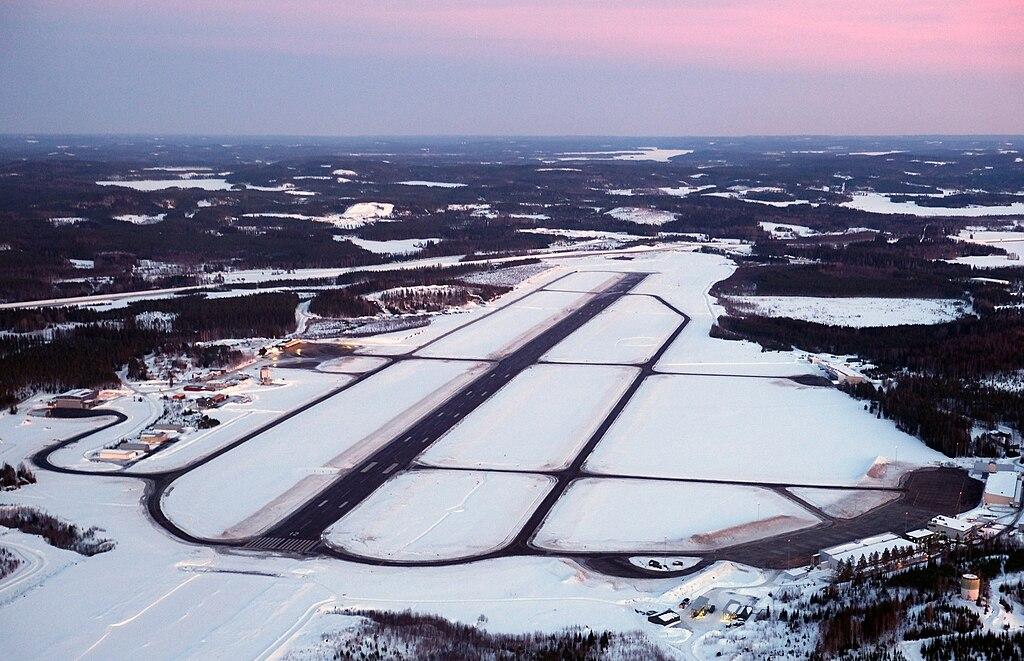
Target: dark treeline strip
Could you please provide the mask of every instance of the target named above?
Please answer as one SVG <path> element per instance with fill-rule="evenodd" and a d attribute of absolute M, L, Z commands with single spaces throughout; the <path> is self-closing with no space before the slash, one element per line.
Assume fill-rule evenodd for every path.
<path fill-rule="evenodd" d="M 94 527 L 83 530 L 76 525 L 65 522 L 49 514 L 33 508 L 21 506 L 0 506 L 0 526 L 17 529 L 25 533 L 42 536 L 51 546 L 76 552 L 82 555 L 90 556 L 111 550 L 116 545 L 113 541 L 96 537 L 100 530 Z"/>
<path fill-rule="evenodd" d="M 842 246 L 812 243 L 812 239 L 801 239 L 804 243 L 761 239 L 755 246 L 754 259 L 770 262 L 766 265 L 743 265 L 729 278 L 717 284 L 712 292 L 717 294 L 848 297 L 853 296 L 958 298 L 983 287 L 968 280 L 979 273 L 970 266 L 940 261 L 961 256 L 994 254 L 1003 252 L 995 247 L 951 240 L 943 236 L 924 239 L 905 237 L 891 243 L 881 234 L 872 240 L 852 242 Z M 1019 280 L 1021 272 L 1002 268 L 998 273 L 986 269 L 984 276 Z M 778 263 L 789 257 L 796 257 L 816 263 L 796 265 Z M 1006 301 L 992 300 L 993 304 Z"/>
<path fill-rule="evenodd" d="M 208 298 L 200 296 L 191 296 L 135 302 L 129 306 L 129 312 L 133 315 L 145 312 L 159 312 L 175 314 L 173 329 L 184 336 L 193 337 L 199 341 L 207 341 L 230 337 L 278 337 L 295 329 L 295 310 L 299 300 L 297 294 L 290 292 L 267 292 L 238 297 Z"/>
<path fill-rule="evenodd" d="M 872 401 L 871 410 L 881 416 L 893 420 L 900 429 L 920 438 L 929 446 L 951 456 L 999 456 L 1007 452 L 1008 448 L 997 446 L 984 437 L 973 438 L 971 431 L 975 421 L 991 429 L 998 423 L 1005 423 L 1019 430 L 1024 430 L 1024 392 L 989 387 L 958 379 L 914 375 L 899 377 L 893 386 L 886 388 L 877 388 L 869 384 L 862 384 L 848 388 L 851 395 Z"/>
<path fill-rule="evenodd" d="M 237 353 L 225 347 L 195 347 L 193 343 L 232 337 L 279 337 L 294 329 L 298 295 L 286 292 L 257 294 L 243 297 L 212 299 L 190 297 L 133 303 L 118 321 L 103 321 L 66 330 L 55 330 L 48 339 L 36 336 L 0 338 L 0 405 L 11 405 L 30 393 L 41 389 L 54 391 L 77 387 L 101 387 L 118 385 L 117 371 L 126 364 L 133 363 L 137 374 L 141 374 L 137 361 L 153 351 L 188 353 L 201 365 L 227 364 L 237 358 Z M 176 313 L 170 330 L 142 327 L 135 323 L 134 315 L 146 311 Z"/>
<path fill-rule="evenodd" d="M 370 316 L 380 313 L 380 308 L 376 303 L 361 296 L 356 295 L 347 289 L 333 289 L 318 292 L 311 301 L 309 311 L 314 314 L 324 317 L 347 318 Z"/>
<path fill-rule="evenodd" d="M 388 290 L 435 285 L 450 285 L 468 292 L 482 300 L 491 300 L 509 288 L 480 285 L 468 285 L 460 280 L 461 276 L 492 270 L 540 263 L 539 259 L 530 258 L 499 263 L 466 263 L 447 266 L 432 266 L 390 271 L 364 271 L 341 274 L 336 280 L 336 284 L 347 286 L 343 289 L 320 291 L 311 301 L 310 309 L 312 313 L 327 317 L 347 318 L 373 315 L 380 312 L 380 305 L 363 297 L 367 294 Z M 460 305 L 470 301 L 470 296 L 461 296 L 457 302 L 449 293 L 447 297 L 453 305 Z M 435 297 L 428 309 L 435 310 L 443 303 L 442 297 Z M 393 312 L 408 307 L 392 300 L 395 304 Z M 426 303 L 428 297 L 422 295 L 421 302 Z"/>
<path fill-rule="evenodd" d="M 834 326 L 788 318 L 746 317 L 723 317 L 718 320 L 717 331 L 719 337 L 742 337 L 754 340 L 769 348 L 787 350 L 795 346 L 802 350 L 838 354 L 854 354 L 864 357 L 885 370 L 909 369 L 913 371 L 956 378 L 974 378 L 1024 369 L 1024 312 L 1009 308 L 979 317 L 969 316 L 941 324 L 858 328 Z"/>
<path fill-rule="evenodd" d="M 380 298 L 382 304 L 389 313 L 403 314 L 441 311 L 451 307 L 460 307 L 473 301 L 480 302 L 490 301 L 509 291 L 512 288 L 490 285 L 464 285 L 460 286 L 448 286 L 440 289 L 400 288 L 384 292 Z"/>

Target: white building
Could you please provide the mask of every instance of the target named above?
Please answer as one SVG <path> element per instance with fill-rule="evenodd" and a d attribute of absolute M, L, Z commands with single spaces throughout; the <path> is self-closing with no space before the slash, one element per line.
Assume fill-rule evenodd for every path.
<path fill-rule="evenodd" d="M 820 563 L 834 569 L 842 562 L 851 562 L 856 566 L 862 558 L 869 563 L 871 558 L 876 552 L 879 558 L 887 551 L 891 554 L 895 551 L 901 551 L 905 552 L 916 551 L 916 544 L 893 533 L 886 533 L 821 550 L 818 555 Z"/>
<path fill-rule="evenodd" d="M 961 541 L 970 538 L 981 524 L 957 518 L 939 515 L 933 518 L 928 525 L 928 529 L 944 535 L 949 539 L 957 540 Z"/>
<path fill-rule="evenodd" d="M 1020 474 L 1015 471 L 1004 471 L 990 474 L 986 481 L 983 497 L 983 502 L 988 505 L 1017 507 L 1021 502 L 1021 485 Z"/>

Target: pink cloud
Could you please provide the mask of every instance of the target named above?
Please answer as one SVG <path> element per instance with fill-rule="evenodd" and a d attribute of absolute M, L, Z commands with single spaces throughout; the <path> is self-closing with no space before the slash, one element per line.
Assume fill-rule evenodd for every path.
<path fill-rule="evenodd" d="M 323 0 L 179 0 L 173 3 L 96 0 L 88 8 L 118 17 L 144 14 L 144 31 L 134 36 L 161 44 L 309 54 L 354 53 L 444 54 L 465 56 L 508 55 L 680 65 L 711 65 L 728 68 L 814 71 L 971 72 L 996 74 L 1024 72 L 1024 58 L 1020 54 L 1020 29 L 1024 24 L 1024 3 L 1017 0 L 646 0 L 629 4 L 600 0 L 587 1 L 469 0 L 354 0 L 338 2 Z M 55 2 L 71 12 L 82 5 Z"/>

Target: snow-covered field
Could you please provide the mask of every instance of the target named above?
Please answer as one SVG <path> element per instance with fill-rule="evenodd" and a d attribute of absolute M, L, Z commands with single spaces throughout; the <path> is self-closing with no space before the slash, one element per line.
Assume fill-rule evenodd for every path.
<path fill-rule="evenodd" d="M 900 492 L 880 490 L 850 490 L 794 487 L 788 489 L 789 492 L 824 511 L 826 514 L 840 518 L 853 518 L 900 497 Z"/>
<path fill-rule="evenodd" d="M 406 181 L 395 182 L 401 185 L 426 187 L 447 188 L 458 188 L 468 186 L 464 183 L 452 182 L 422 181 L 424 180 L 412 180 Z"/>
<path fill-rule="evenodd" d="M 321 215 L 313 215 L 285 212 L 261 212 L 244 214 L 244 217 L 267 218 L 279 218 L 310 221 L 331 224 L 341 229 L 356 229 L 368 224 L 393 220 L 394 205 L 390 203 L 372 202 L 360 202 L 348 206 L 344 212 Z M 341 240 L 350 237 L 341 237 L 336 240 Z"/>
<path fill-rule="evenodd" d="M 618 220 L 645 225 L 661 225 L 675 220 L 676 214 L 664 210 L 635 207 L 616 207 L 605 213 Z"/>
<path fill-rule="evenodd" d="M 686 374 L 707 374 L 753 376 L 777 376 L 784 377 L 804 375 L 820 375 L 820 370 L 803 360 L 797 351 L 765 351 L 755 342 L 722 340 L 709 337 L 705 334 L 710 324 L 704 327 L 695 323 L 696 319 L 692 319 L 657 363 L 656 368 L 660 372 Z"/>
<path fill-rule="evenodd" d="M 655 147 L 645 147 L 632 150 L 593 151 L 577 152 L 566 152 L 558 155 L 555 161 L 615 160 L 669 162 L 671 158 L 691 154 L 695 150 L 685 149 L 666 149 Z M 553 171 L 556 168 L 548 168 Z"/>
<path fill-rule="evenodd" d="M 554 478 L 543 475 L 425 469 L 402 473 L 391 479 L 356 508 L 325 531 L 325 536 L 330 544 L 360 556 L 405 561 L 420 561 L 468 557 L 499 549 L 512 540 L 554 483 Z"/>
<path fill-rule="evenodd" d="M 723 340 L 710 337 L 712 325 L 724 310 L 708 292 L 715 283 L 729 276 L 736 267 L 726 258 L 712 255 L 688 254 L 670 258 L 654 258 L 646 266 L 638 260 L 632 261 L 634 268 L 654 272 L 631 293 L 647 293 L 659 295 L 689 316 L 690 321 L 657 363 L 656 368 L 660 372 L 681 373 L 789 376 L 821 373 L 817 368 L 807 363 L 797 351 L 763 351 L 761 346 L 753 342 Z"/>
<path fill-rule="evenodd" d="M 894 326 L 904 324 L 938 324 L 956 319 L 969 312 L 969 306 L 963 301 L 956 299 L 890 298 L 857 297 L 837 298 L 786 296 L 741 296 L 728 299 L 740 312 L 773 317 L 786 317 L 831 325 L 857 327 Z"/>
<path fill-rule="evenodd" d="M 556 236 L 560 236 L 570 239 L 600 239 L 623 242 L 642 240 L 649 240 L 650 237 L 635 235 L 619 232 L 614 232 L 594 230 L 579 230 L 556 228 L 526 228 L 518 230 L 520 232 Z"/>
<path fill-rule="evenodd" d="M 583 478 L 572 483 L 564 495 L 556 503 L 531 542 L 536 547 L 560 551 L 595 552 L 688 552 L 709 550 L 816 525 L 819 521 L 811 512 L 768 489 L 745 486 L 645 480 Z"/>
<path fill-rule="evenodd" d="M 969 256 L 956 258 L 948 261 L 984 268 L 1011 267 L 1024 267 L 1024 231 L 1004 231 L 964 229 L 954 238 L 964 241 L 990 245 L 1005 250 L 1008 255 Z"/>
<path fill-rule="evenodd" d="M 893 202 L 890 195 L 876 192 L 858 192 L 853 194 L 853 201 L 841 203 L 839 206 L 875 213 L 886 214 L 906 214 L 925 217 L 972 217 L 1024 215 L 1024 202 L 1014 202 L 1010 204 L 1002 205 L 961 207 L 957 208 L 921 206 L 912 201 L 904 202 Z"/>
<path fill-rule="evenodd" d="M 599 292 L 610 286 L 622 276 L 618 273 L 603 271 L 579 271 L 567 275 L 548 285 L 545 289 L 552 291 L 591 293 Z"/>
<path fill-rule="evenodd" d="M 176 480 L 162 502 L 168 518 L 194 534 L 206 537 L 243 537 L 259 532 L 275 522 L 334 480 L 337 474 L 355 465 L 478 374 L 481 366 L 473 362 L 424 361 L 408 360 L 387 368 L 318 405 L 291 418 Z"/>
<path fill-rule="evenodd" d="M 920 441 L 896 429 L 892 423 L 864 412 L 862 403 L 832 388 L 801 386 L 789 380 L 742 377 L 664 375 L 647 378 L 584 465 L 592 473 L 779 483 L 880 486 L 894 485 L 905 469 L 942 459 L 942 455 L 924 446 Z"/>
<path fill-rule="evenodd" d="M 166 214 L 163 213 L 152 215 L 140 214 L 124 214 L 113 216 L 112 219 L 120 222 L 124 222 L 137 225 L 144 225 L 155 224 L 161 222 L 165 219 Z"/>
<path fill-rule="evenodd" d="M 589 300 L 592 295 L 581 293 L 553 291 L 538 291 L 489 315 L 457 331 L 418 351 L 416 355 L 432 357 L 469 358 L 488 359 L 506 355 L 553 325 Z"/>
<path fill-rule="evenodd" d="M 564 469 L 594 432 L 636 375 L 636 369 L 619 367 L 588 365 L 534 365 L 517 376 L 432 445 L 419 458 L 420 463 L 431 466 L 545 471 Z"/>
<path fill-rule="evenodd" d="M 641 364 L 650 359 L 683 321 L 682 317 L 653 297 L 642 295 L 627 295 L 618 300 L 545 354 L 542 359 L 547 361 L 562 362 Z"/>
<path fill-rule="evenodd" d="M 177 179 L 98 181 L 96 185 L 105 186 L 111 186 L 128 188 L 140 191 L 156 191 L 174 188 L 189 189 L 199 189 L 209 191 L 230 191 L 233 185 L 222 178 L 179 178 Z"/>

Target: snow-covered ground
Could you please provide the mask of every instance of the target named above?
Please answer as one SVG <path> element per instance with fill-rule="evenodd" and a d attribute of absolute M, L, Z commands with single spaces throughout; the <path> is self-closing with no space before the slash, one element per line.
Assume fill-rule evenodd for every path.
<path fill-rule="evenodd" d="M 298 560 L 253 552 L 227 553 L 181 543 L 151 524 L 141 504 L 145 486 L 136 480 L 103 476 L 73 476 L 37 471 L 40 483 L 2 494 L 4 502 L 34 505 L 79 525 L 99 525 L 118 547 L 90 559 L 54 549 L 37 537 L 15 533 L 0 534 L 0 545 L 28 548 L 35 558 L 28 578 L 12 585 L 0 581 L 0 634 L 9 658 L 280 658 L 338 625 L 329 613 L 341 608 L 416 609 L 498 632 L 552 631 L 580 623 L 597 631 L 641 629 L 677 656 L 726 649 L 701 644 L 708 629 L 689 630 L 654 627 L 633 609 L 673 607 L 680 598 L 725 585 L 751 584 L 765 596 L 774 589 L 768 574 L 740 568 L 723 574 L 722 562 L 692 577 L 630 580 L 600 576 L 579 564 L 554 557 L 505 558 L 448 567 L 378 567 L 325 558 Z M 820 465 L 843 476 L 876 452 L 897 459 L 892 437 L 900 441 L 898 460 L 917 459 L 924 446 L 865 413 L 834 405 L 841 393 L 780 383 L 771 387 L 794 391 L 783 401 L 759 391 L 771 380 L 665 376 L 653 379 L 690 378 L 697 387 L 662 397 L 649 422 L 675 421 L 661 442 L 652 442 L 641 424 L 630 448 L 620 442 L 618 463 L 629 465 L 636 455 L 664 470 L 718 472 L 739 480 L 775 472 L 808 484 L 822 476 Z M 653 272 L 636 290 L 661 295 L 693 319 L 660 366 L 667 370 L 817 373 L 817 368 L 797 361 L 797 352 L 761 353 L 755 344 L 713 340 L 706 335 L 720 309 L 707 294 L 708 286 L 732 273 L 734 266 L 721 256 L 694 253 L 677 244 L 669 248 L 629 251 L 627 261 L 600 254 L 551 256 L 559 267 L 538 275 L 498 301 L 461 314 L 441 315 L 432 326 L 358 341 L 405 352 L 481 316 L 572 268 Z M 792 503 L 750 499 L 764 489 L 685 484 L 687 494 L 652 500 L 645 480 L 622 480 L 627 488 L 565 501 L 568 513 L 558 520 L 571 543 L 601 545 L 648 542 L 660 548 L 670 541 L 716 544 L 771 532 L 779 520 L 751 524 Z M 262 435 L 206 465 L 212 467 L 246 447 L 249 457 L 210 470 L 200 486 L 206 493 L 177 494 L 195 506 L 184 508 L 205 521 L 259 498 L 263 478 L 282 481 L 324 467 L 313 454 L 342 443 L 383 406 L 401 408 L 405 393 L 420 386 L 418 377 L 385 383 L 359 400 L 327 400 L 337 404 L 323 414 L 268 442 Z M 0 412 L 0 459 L 14 462 L 54 438 L 65 438 L 108 420 L 73 421 L 26 418 L 24 404 L 18 416 Z M 233 274 L 243 281 L 339 274 L 345 269 L 312 269 L 293 274 L 262 271 Z M 777 437 L 798 430 L 804 443 L 799 453 Z M 710 386 L 717 381 L 736 394 L 724 398 Z M 452 392 L 442 382 L 425 390 Z M 698 414 L 709 416 L 703 425 L 693 420 Z M 413 527 L 422 523 L 402 512 Z M 466 516 L 455 509 L 441 516 Z"/>
<path fill-rule="evenodd" d="M 989 245 L 1005 250 L 1008 255 L 971 256 L 961 257 L 946 261 L 985 268 L 1008 267 L 1024 267 L 1024 231 L 1001 231 L 964 229 L 955 238 L 962 241 Z"/>
<path fill-rule="evenodd" d="M 412 180 L 406 181 L 395 182 L 401 185 L 425 187 L 448 188 L 458 188 L 468 186 L 465 183 L 451 182 L 423 181 L 425 180 Z"/>
<path fill-rule="evenodd" d="M 85 432 L 110 424 L 115 418 L 107 416 L 84 418 L 47 418 L 43 409 L 53 395 L 40 395 L 21 403 L 17 414 L 12 414 L 6 409 L 0 412 L 0 461 L 14 465 L 24 460 L 40 448 Z"/>
<path fill-rule="evenodd" d="M 660 375 L 647 378 L 584 465 L 592 473 L 779 483 L 880 486 L 895 485 L 902 471 L 944 458 L 920 441 L 896 429 L 892 423 L 864 412 L 862 403 L 832 388 L 801 386 L 789 380 L 743 377 Z"/>
<path fill-rule="evenodd" d="M 789 492 L 825 512 L 826 514 L 840 518 L 853 518 L 900 497 L 900 492 L 881 490 L 850 490 L 794 487 L 788 489 Z"/>
<path fill-rule="evenodd" d="M 326 360 L 318 364 L 316 369 L 322 372 L 345 373 L 360 373 L 375 369 L 386 363 L 387 359 L 369 356 L 350 355 Z"/>
<path fill-rule="evenodd" d="M 360 556 L 403 561 L 420 561 L 468 557 L 499 549 L 512 540 L 554 483 L 556 479 L 543 475 L 425 469 L 402 473 L 390 480 L 346 516 L 328 528 L 324 536 L 330 544 Z"/>
<path fill-rule="evenodd" d="M 542 359 L 547 361 L 562 362 L 641 364 L 650 359 L 683 321 L 682 317 L 653 297 L 642 295 L 627 295 L 618 300 L 545 354 Z"/>
<path fill-rule="evenodd" d="M 635 207 L 616 207 L 605 213 L 618 220 L 645 225 L 661 225 L 675 220 L 676 214 L 664 210 Z"/>
<path fill-rule="evenodd" d="M 350 382 L 353 376 L 307 370 L 273 369 L 272 374 L 275 385 L 262 387 L 251 380 L 237 390 L 237 394 L 250 398 L 252 402 L 230 402 L 206 414 L 220 421 L 219 425 L 210 429 L 193 431 L 180 439 L 128 468 L 128 472 L 135 473 L 156 472 L 178 468 L 210 454 L 296 408 Z M 250 369 L 253 374 L 258 369 Z"/>
<path fill-rule="evenodd" d="M 790 224 L 783 224 L 763 221 L 758 223 L 761 229 L 768 233 L 774 238 L 783 238 L 806 237 L 818 235 L 817 231 L 805 226 Z"/>
<path fill-rule="evenodd" d="M 419 458 L 420 463 L 431 466 L 545 471 L 564 469 L 594 432 L 636 375 L 635 368 L 589 365 L 534 365 L 518 375 L 433 444 Z"/>
<path fill-rule="evenodd" d="M 676 187 L 662 187 L 658 189 L 661 192 L 668 195 L 680 197 L 684 197 L 716 187 L 713 185 L 709 185 L 693 186 L 684 184 Z"/>
<path fill-rule="evenodd" d="M 532 545 L 551 550 L 589 552 L 688 552 L 709 550 L 816 525 L 820 521 L 811 512 L 768 489 L 745 486 L 645 480 L 583 478 L 575 481 L 557 502 L 532 540 Z"/>
<path fill-rule="evenodd" d="M 138 396 L 127 394 L 103 405 L 103 408 L 116 410 L 128 416 L 127 421 L 104 430 L 63 448 L 51 454 L 50 459 L 56 466 L 86 470 L 108 471 L 118 469 L 120 465 L 90 460 L 90 456 L 102 448 L 139 433 L 149 425 L 156 421 L 163 411 L 163 405 L 158 399 L 150 397 L 142 397 L 140 402 Z M 108 423 L 111 418 L 103 418 Z"/>
<path fill-rule="evenodd" d="M 155 224 L 161 222 L 165 219 L 166 215 L 167 214 L 162 213 L 153 215 L 139 214 L 124 214 L 113 216 L 113 220 L 139 225 L 144 225 Z"/>
<path fill-rule="evenodd" d="M 552 291 L 591 293 L 599 292 L 609 287 L 622 277 L 621 274 L 607 271 L 579 271 L 567 275 L 548 285 L 545 289 Z"/>
<path fill-rule="evenodd" d="M 832 325 L 858 327 L 892 326 L 904 324 L 935 324 L 954 320 L 969 312 L 969 307 L 965 302 L 957 299 L 892 298 L 858 297 L 838 298 L 788 296 L 742 296 L 728 298 L 741 312 L 772 317 L 786 317 Z"/>
<path fill-rule="evenodd" d="M 199 189 L 209 191 L 230 191 L 233 185 L 222 178 L 179 178 L 173 179 L 100 181 L 96 182 L 99 186 L 111 186 L 128 188 L 140 191 L 156 191 L 174 188 L 189 189 Z"/>
<path fill-rule="evenodd" d="M 279 218 L 310 221 L 331 224 L 341 229 L 356 229 L 368 224 L 395 220 L 393 216 L 394 210 L 394 205 L 390 203 L 372 202 L 360 202 L 348 206 L 344 212 L 321 215 L 314 215 L 286 212 L 265 212 L 247 213 L 242 217 L 267 218 Z"/>
<path fill-rule="evenodd" d="M 594 230 L 577 230 L 557 228 L 525 228 L 518 230 L 520 232 L 564 237 L 568 239 L 600 239 L 612 241 L 627 242 L 641 240 L 650 240 L 651 237 L 647 237 L 639 235 L 633 235 L 625 233 Z"/>
<path fill-rule="evenodd" d="M 261 434 L 176 480 L 162 502 L 168 518 L 194 534 L 206 537 L 244 537 L 262 531 L 329 484 L 341 472 L 352 467 L 480 373 L 481 366 L 473 362 L 424 361 L 411 360 L 395 364 Z"/>
<path fill-rule="evenodd" d="M 893 202 L 890 195 L 876 192 L 855 192 L 851 202 L 845 202 L 839 205 L 845 207 L 874 213 L 887 214 L 906 214 L 925 217 L 974 217 L 1024 215 L 1024 202 L 1015 202 L 1003 205 L 957 207 L 935 207 L 918 205 L 914 201 L 900 202 Z"/>
<path fill-rule="evenodd" d="M 468 358 L 488 359 L 506 355 L 570 314 L 574 310 L 583 305 L 592 297 L 588 294 L 556 291 L 538 291 L 489 315 L 457 331 L 418 351 L 416 355 L 433 357 Z"/>
<path fill-rule="evenodd" d="M 560 154 L 556 157 L 555 161 L 613 160 L 669 162 L 674 157 L 692 154 L 694 150 L 686 149 L 666 149 L 655 147 L 644 147 L 633 150 L 596 151 L 576 152 L 568 152 Z"/>
<path fill-rule="evenodd" d="M 719 315 L 724 314 L 724 310 L 708 292 L 715 283 L 728 277 L 735 269 L 734 263 L 722 256 L 694 253 L 671 256 L 654 255 L 647 260 L 633 259 L 631 268 L 653 273 L 631 292 L 659 295 L 688 316 L 690 321 L 657 363 L 657 371 L 678 373 L 725 374 L 788 376 L 820 373 L 817 368 L 807 363 L 797 351 L 763 351 L 761 346 L 752 342 L 723 340 L 710 337 L 711 328 Z"/>

